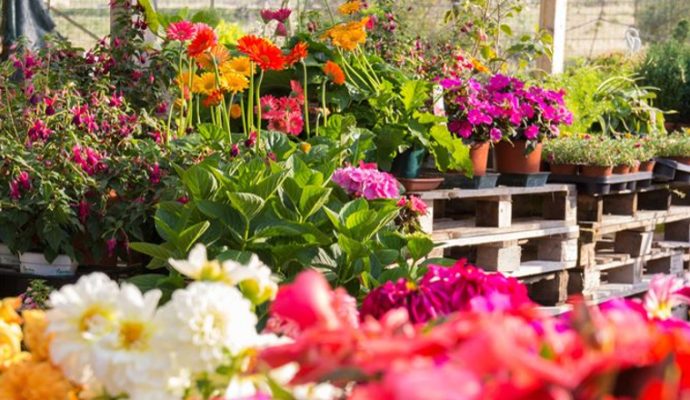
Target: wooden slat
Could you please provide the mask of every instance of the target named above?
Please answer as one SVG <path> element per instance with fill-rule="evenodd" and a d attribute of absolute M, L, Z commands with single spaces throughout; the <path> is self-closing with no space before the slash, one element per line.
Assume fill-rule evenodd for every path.
<path fill-rule="evenodd" d="M 419 192 L 409 192 L 425 200 L 454 199 L 467 199 L 488 198 L 500 196 L 514 196 L 536 194 L 542 194 L 556 192 L 562 192 L 575 191 L 575 185 L 559 184 L 549 184 L 539 187 L 506 187 L 502 186 L 497 188 L 472 190 L 468 189 L 447 189 Z"/>
<path fill-rule="evenodd" d="M 614 215 L 603 215 L 601 223 L 591 223 L 581 222 L 580 225 L 586 229 L 592 229 L 595 234 L 599 236 L 620 231 L 647 228 L 652 228 L 657 225 L 660 224 L 690 219 L 690 206 L 673 206 L 667 211 L 639 211 L 635 217 Z"/>
<path fill-rule="evenodd" d="M 521 263 L 520 267 L 516 270 L 506 275 L 520 279 L 542 275 L 560 271 L 575 268 L 578 264 L 575 262 L 566 262 L 546 261 L 536 260 Z"/>
<path fill-rule="evenodd" d="M 443 248 L 450 247 L 471 246 L 492 243 L 561 235 L 570 235 L 575 238 L 579 233 L 578 225 L 572 225 L 564 221 L 538 220 L 526 221 L 519 219 L 510 226 L 506 228 L 476 227 L 473 220 L 454 220 L 436 221 L 435 230 L 432 234 L 433 240 Z"/>

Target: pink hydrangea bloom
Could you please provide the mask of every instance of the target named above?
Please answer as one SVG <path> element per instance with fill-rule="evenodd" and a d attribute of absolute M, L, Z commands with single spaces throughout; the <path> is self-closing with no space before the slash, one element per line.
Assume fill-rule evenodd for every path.
<path fill-rule="evenodd" d="M 184 20 L 186 21 L 182 21 L 171 23 L 168 27 L 166 32 L 167 34 L 167 39 L 170 40 L 184 42 L 190 40 L 195 36 L 197 29 L 194 23 Z"/>
<path fill-rule="evenodd" d="M 368 164 L 360 163 L 360 167 L 346 167 L 336 170 L 333 175 L 332 180 L 352 196 L 359 197 L 363 197 L 369 200 L 380 199 L 397 199 L 400 195 L 398 183 L 396 179 L 389 173 L 379 171 L 375 164 Z"/>

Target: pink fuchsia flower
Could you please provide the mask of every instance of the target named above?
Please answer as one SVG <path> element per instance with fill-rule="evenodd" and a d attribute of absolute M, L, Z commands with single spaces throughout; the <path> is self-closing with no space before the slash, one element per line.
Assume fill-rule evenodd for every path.
<path fill-rule="evenodd" d="M 19 200 L 21 197 L 22 191 L 28 191 L 32 188 L 30 177 L 27 171 L 21 171 L 17 177 L 10 182 L 10 196 L 12 200 Z"/>
<path fill-rule="evenodd" d="M 292 10 L 287 8 L 282 8 L 276 10 L 264 9 L 260 11 L 260 14 L 264 23 L 270 22 L 274 20 L 280 23 L 284 23 L 290 17 Z"/>
<path fill-rule="evenodd" d="M 47 140 L 52 134 L 54 132 L 41 120 L 36 120 L 32 126 L 28 131 L 28 135 L 30 143 L 33 143 L 40 140 L 43 141 Z"/>
<path fill-rule="evenodd" d="M 178 21 L 170 24 L 166 31 L 168 40 L 176 41 L 185 42 L 192 39 L 195 35 L 197 31 L 196 25 L 189 21 Z"/>
<path fill-rule="evenodd" d="M 85 224 L 87 220 L 90 215 L 90 204 L 85 200 L 81 200 L 77 205 L 77 211 L 78 217 L 82 224 Z"/>
<path fill-rule="evenodd" d="M 157 162 L 153 164 L 153 165 L 149 170 L 149 179 L 151 183 L 151 184 L 156 185 L 160 183 L 161 179 L 161 173 L 160 168 L 158 163 Z"/>
<path fill-rule="evenodd" d="M 88 147 L 83 148 L 79 145 L 75 145 L 72 150 L 72 161 L 81 166 L 81 167 L 87 174 L 92 175 L 107 169 L 107 165 L 102 162 L 102 156 L 96 151 Z"/>
<path fill-rule="evenodd" d="M 107 252 L 109 257 L 113 257 L 115 255 L 115 251 L 117 246 L 117 239 L 113 238 L 109 238 L 111 239 L 106 240 L 106 244 Z"/>
<path fill-rule="evenodd" d="M 672 311 L 674 307 L 683 304 L 690 304 L 690 290 L 683 279 L 670 275 L 664 275 L 660 274 L 654 276 L 651 281 L 649 289 L 645 296 L 643 301 L 644 307 L 651 318 L 662 319 L 669 319 L 673 317 Z"/>
<path fill-rule="evenodd" d="M 317 326 L 332 330 L 336 330 L 344 326 L 357 326 L 357 319 L 356 302 L 341 287 L 333 291 L 325 278 L 319 273 L 313 270 L 308 270 L 299 274 L 293 283 L 281 286 L 276 297 L 270 308 L 271 315 L 277 317 L 281 320 L 293 322 L 299 329 L 303 330 Z"/>
<path fill-rule="evenodd" d="M 12 200 L 19 200 L 21 197 L 21 192 L 20 187 L 18 181 L 14 180 L 9 183 L 10 196 Z"/>
<path fill-rule="evenodd" d="M 349 167 L 341 168 L 335 171 L 332 178 L 333 182 L 338 185 L 351 195 L 357 197 L 363 197 L 369 200 L 380 199 L 397 199 L 400 195 L 398 182 L 390 173 L 378 171 L 375 165 L 360 163 L 360 167 Z"/>

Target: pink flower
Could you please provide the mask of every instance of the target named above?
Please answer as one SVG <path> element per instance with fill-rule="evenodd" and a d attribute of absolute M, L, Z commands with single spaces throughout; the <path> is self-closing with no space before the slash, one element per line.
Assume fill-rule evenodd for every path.
<path fill-rule="evenodd" d="M 536 125 L 531 125 L 525 129 L 525 135 L 526 139 L 531 140 L 535 140 L 538 136 L 540 131 L 538 126 Z"/>
<path fill-rule="evenodd" d="M 161 179 L 161 173 L 160 168 L 158 163 L 157 162 L 150 168 L 149 172 L 149 176 L 150 182 L 154 185 L 156 185 L 160 183 Z"/>
<path fill-rule="evenodd" d="M 295 97 L 284 97 L 276 98 L 269 95 L 261 97 L 262 119 L 269 121 L 268 128 L 272 130 L 297 136 L 302 132 L 304 125 L 302 113 L 302 109 L 304 97 L 301 89 L 295 93 Z"/>
<path fill-rule="evenodd" d="M 10 196 L 12 200 L 19 200 L 21 197 L 21 192 L 19 182 L 16 180 L 12 180 L 9 185 L 10 191 Z"/>
<path fill-rule="evenodd" d="M 426 215 L 427 213 L 427 204 L 417 196 L 410 196 L 409 203 L 409 208 L 414 212 L 419 215 Z"/>
<path fill-rule="evenodd" d="M 90 204 L 85 200 L 81 200 L 77 205 L 78 217 L 82 224 L 85 224 L 87 220 L 90 215 Z"/>
<path fill-rule="evenodd" d="M 32 143 L 40 140 L 44 141 L 48 139 L 53 132 L 42 120 L 36 120 L 33 125 L 28 131 L 28 135 L 30 143 Z"/>
<path fill-rule="evenodd" d="M 178 21 L 170 24 L 167 29 L 167 39 L 177 41 L 184 42 L 192 39 L 195 35 L 197 30 L 196 25 L 189 21 Z"/>
<path fill-rule="evenodd" d="M 107 252 L 109 257 L 113 257 L 115 255 L 115 251 L 117 244 L 117 239 L 113 238 L 109 238 L 111 239 L 106 240 L 106 244 Z"/>
<path fill-rule="evenodd" d="M 501 140 L 503 136 L 503 135 L 500 129 L 496 128 L 492 128 L 489 135 L 491 140 L 495 142 L 497 142 Z"/>
<path fill-rule="evenodd" d="M 287 29 L 284 23 L 280 22 L 279 22 L 276 27 L 275 34 L 276 36 L 281 37 L 287 37 L 288 34 Z"/>
<path fill-rule="evenodd" d="M 102 156 L 96 151 L 88 147 L 83 148 L 76 144 L 72 149 L 72 161 L 81 166 L 81 167 L 89 176 L 107 169 L 107 165 L 102 162 Z"/>
<path fill-rule="evenodd" d="M 299 274 L 293 283 L 281 286 L 275 300 L 270 307 L 270 313 L 283 320 L 292 321 L 302 330 L 317 326 L 333 330 L 356 324 L 356 319 L 352 321 L 352 316 L 356 314 L 356 302 L 347 295 L 342 288 L 333 291 L 324 277 L 319 273 L 313 270 L 308 270 Z"/>
<path fill-rule="evenodd" d="M 284 23 L 290 17 L 291 13 L 291 9 L 286 8 L 282 8 L 274 11 L 267 9 L 260 10 L 260 14 L 264 23 L 267 23 L 274 20 L 280 23 Z"/>
<path fill-rule="evenodd" d="M 644 298 L 644 307 L 651 318 L 668 319 L 673 317 L 672 311 L 674 307 L 683 304 L 690 304 L 690 290 L 683 279 L 670 275 L 663 275 L 659 274 L 654 276 L 651 281 L 649 289 Z"/>
<path fill-rule="evenodd" d="M 374 165 L 374 169 L 362 163 L 359 168 L 353 167 L 348 167 L 337 169 L 333 175 L 332 180 L 352 196 L 359 197 L 363 197 L 369 200 L 380 199 L 397 199 L 400 194 L 397 180 L 390 173 L 378 171 Z"/>

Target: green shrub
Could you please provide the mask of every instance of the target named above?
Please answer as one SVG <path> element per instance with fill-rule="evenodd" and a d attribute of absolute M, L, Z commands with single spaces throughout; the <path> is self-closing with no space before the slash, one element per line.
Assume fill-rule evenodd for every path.
<path fill-rule="evenodd" d="M 690 45 L 675 40 L 667 42 L 654 44 L 649 48 L 644 61 L 640 66 L 639 73 L 642 78 L 643 84 L 656 87 L 659 91 L 657 105 L 663 109 L 677 111 L 669 115 L 669 121 L 678 122 L 690 122 L 690 83 L 688 79 L 688 68 L 690 68 Z"/>

